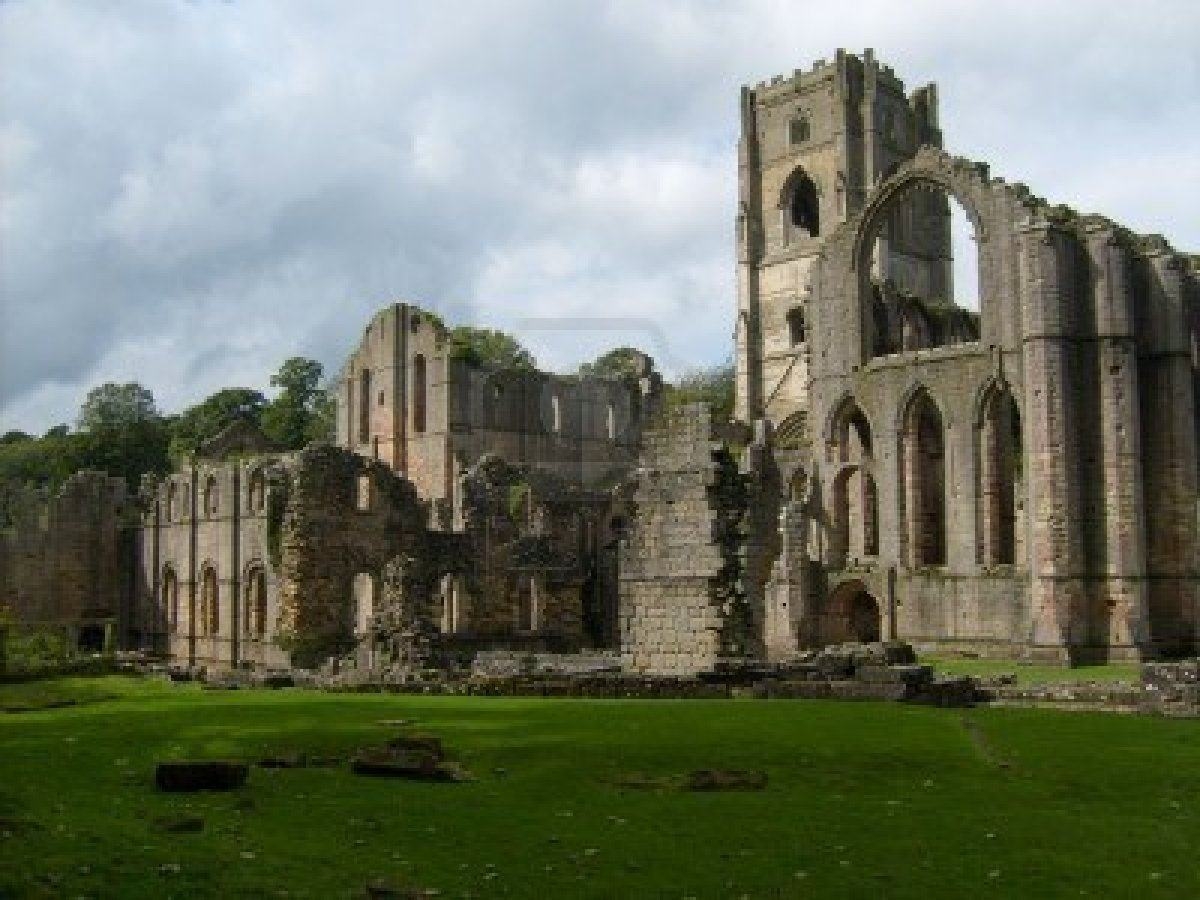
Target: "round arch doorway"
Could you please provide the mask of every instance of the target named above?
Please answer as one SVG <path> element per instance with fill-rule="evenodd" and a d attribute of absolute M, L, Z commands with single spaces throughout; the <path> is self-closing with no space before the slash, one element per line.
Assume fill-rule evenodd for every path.
<path fill-rule="evenodd" d="M 824 643 L 833 644 L 850 642 L 871 643 L 882 640 L 883 625 L 879 604 L 863 582 L 856 580 L 841 584 L 831 594 L 826 605 L 823 632 Z"/>

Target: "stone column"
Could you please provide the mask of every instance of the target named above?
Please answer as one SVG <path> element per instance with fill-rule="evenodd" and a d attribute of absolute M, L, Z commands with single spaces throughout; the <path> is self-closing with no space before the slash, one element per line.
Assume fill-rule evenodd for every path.
<path fill-rule="evenodd" d="M 1103 479 L 1103 558 L 1097 561 L 1098 577 L 1094 601 L 1097 610 L 1107 609 L 1107 634 L 1098 628 L 1094 638 L 1107 640 L 1109 658 L 1137 659 L 1147 639 L 1145 523 L 1142 483 L 1142 453 L 1133 302 L 1130 278 L 1130 260 L 1110 223 L 1102 222 L 1088 225 L 1087 248 L 1094 277 L 1092 297 L 1097 344 L 1100 456 L 1100 469 Z"/>
<path fill-rule="evenodd" d="M 1074 419 L 1073 386 L 1076 378 L 1072 330 L 1073 273 L 1071 236 L 1048 223 L 1035 223 L 1022 228 L 1022 280 L 1021 297 L 1027 475 L 1031 617 L 1030 654 L 1048 661 L 1067 662 L 1084 600 L 1081 578 L 1083 568 L 1077 455 L 1079 451 Z"/>
<path fill-rule="evenodd" d="M 1184 270 L 1180 258 L 1164 246 L 1149 253 L 1148 353 L 1139 360 L 1142 387 L 1145 457 L 1145 496 L 1150 506 L 1147 518 L 1147 564 L 1149 579 L 1150 640 L 1156 651 L 1195 651 L 1197 639 L 1198 551 L 1197 486 L 1197 456 L 1193 375 L 1184 302 Z"/>

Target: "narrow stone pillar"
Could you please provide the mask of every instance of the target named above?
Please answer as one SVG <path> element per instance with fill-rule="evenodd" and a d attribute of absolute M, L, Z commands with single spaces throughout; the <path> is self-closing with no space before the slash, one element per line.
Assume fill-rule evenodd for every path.
<path fill-rule="evenodd" d="M 1197 608 L 1200 577 L 1197 566 L 1200 524 L 1197 520 L 1197 456 L 1193 376 L 1185 304 L 1185 276 L 1182 260 L 1165 246 L 1149 253 L 1146 343 L 1150 352 L 1140 359 L 1145 452 L 1145 495 L 1152 507 L 1147 519 L 1147 564 L 1149 584 L 1150 641 L 1158 652 L 1195 652 L 1197 640 Z"/>
<path fill-rule="evenodd" d="M 1030 655 L 1050 661 L 1068 662 L 1084 599 L 1081 578 L 1083 568 L 1077 459 L 1078 452 L 1072 395 L 1075 378 L 1073 349 L 1070 339 L 1074 324 L 1071 314 L 1073 295 L 1072 237 L 1048 223 L 1036 223 L 1022 228 L 1021 289 L 1027 462 L 1031 623 Z"/>
<path fill-rule="evenodd" d="M 1142 479 L 1142 451 L 1134 317 L 1129 253 L 1120 245 L 1113 224 L 1101 221 L 1088 224 L 1086 244 L 1094 277 L 1092 288 L 1093 313 L 1097 340 L 1097 383 L 1099 410 L 1100 470 L 1102 477 L 1103 554 L 1094 566 L 1097 579 L 1092 608 L 1104 617 L 1093 630 L 1093 638 L 1107 642 L 1109 659 L 1137 659 L 1148 638 L 1144 499 Z"/>

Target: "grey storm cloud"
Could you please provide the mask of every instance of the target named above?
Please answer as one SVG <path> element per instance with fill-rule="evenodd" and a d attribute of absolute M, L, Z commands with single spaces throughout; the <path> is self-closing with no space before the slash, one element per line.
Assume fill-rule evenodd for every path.
<path fill-rule="evenodd" d="M 0 427 L 35 431 L 72 418 L 87 388 L 105 380 L 141 380 L 167 409 L 178 409 L 230 384 L 263 387 L 283 357 L 308 354 L 335 371 L 373 310 L 394 299 L 410 299 L 456 320 L 516 330 L 546 366 L 568 367 L 619 342 L 641 344 L 673 370 L 728 356 L 734 297 L 733 244 L 738 86 L 830 56 L 836 47 L 873 48 L 910 85 L 938 81 L 947 146 L 1048 197 L 1165 235 L 1180 248 L 1198 248 L 1200 65 L 1200 7 L 1188 2 L 1131 4 L 571 2 L 6 3 L 0 12 Z"/>

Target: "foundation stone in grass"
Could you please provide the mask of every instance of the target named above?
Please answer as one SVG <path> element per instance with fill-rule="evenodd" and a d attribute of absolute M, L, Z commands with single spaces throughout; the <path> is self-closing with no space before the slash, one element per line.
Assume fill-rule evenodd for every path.
<path fill-rule="evenodd" d="M 248 777 L 248 767 L 245 763 L 223 760 L 179 761 L 160 762 L 156 768 L 155 781 L 159 790 L 167 792 L 191 792 L 211 790 L 220 791 L 233 790 L 244 785 Z"/>

